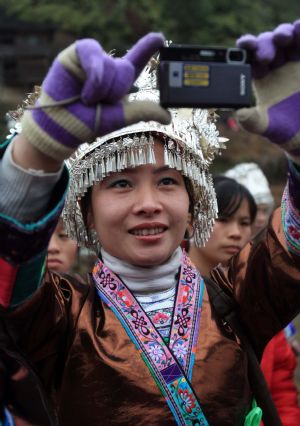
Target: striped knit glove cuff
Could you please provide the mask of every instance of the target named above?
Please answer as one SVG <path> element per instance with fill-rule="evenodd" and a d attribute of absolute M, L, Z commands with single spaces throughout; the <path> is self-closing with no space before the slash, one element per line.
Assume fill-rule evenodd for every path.
<path fill-rule="evenodd" d="M 242 36 L 237 42 L 237 46 L 253 52 L 254 61 L 252 67 L 254 79 L 253 84 L 256 97 L 256 106 L 252 108 L 245 108 L 237 111 L 237 117 L 242 126 L 248 131 L 262 135 L 283 149 L 291 160 L 300 166 L 300 122 L 299 118 L 300 110 L 300 20 L 292 24 L 282 24 L 272 32 L 264 32 L 257 37 L 249 35 Z"/>
<path fill-rule="evenodd" d="M 97 137 L 142 120 L 144 121 L 155 120 L 165 124 L 170 123 L 170 116 L 168 112 L 157 104 L 145 101 L 121 102 L 150 58 L 165 43 L 162 35 L 158 33 L 149 33 L 135 44 L 123 58 L 113 58 L 104 52 L 98 42 L 92 39 L 79 40 L 60 53 L 53 63 L 42 85 L 41 94 L 35 106 L 31 109 L 26 110 L 22 119 L 22 132 L 28 140 L 38 149 L 47 155 L 61 162 L 70 156 L 82 142 L 92 142 Z"/>

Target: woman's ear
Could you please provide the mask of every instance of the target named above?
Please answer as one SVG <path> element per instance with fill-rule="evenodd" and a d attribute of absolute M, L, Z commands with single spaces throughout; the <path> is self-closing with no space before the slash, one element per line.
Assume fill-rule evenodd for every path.
<path fill-rule="evenodd" d="M 88 230 L 94 228 L 94 217 L 92 209 L 91 200 L 91 188 L 89 188 L 87 193 L 79 202 L 80 208 L 85 226 Z"/>
<path fill-rule="evenodd" d="M 192 233 L 193 221 L 192 214 L 190 213 L 188 213 L 187 226 L 188 233 L 190 234 Z"/>
<path fill-rule="evenodd" d="M 91 208 L 89 208 L 87 214 L 86 222 L 87 222 L 86 224 L 88 229 L 93 229 L 95 227 L 94 224 L 94 216 Z"/>

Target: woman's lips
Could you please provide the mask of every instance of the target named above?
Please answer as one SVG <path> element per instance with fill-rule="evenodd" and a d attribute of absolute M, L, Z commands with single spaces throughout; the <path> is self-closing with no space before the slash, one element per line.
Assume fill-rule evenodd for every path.
<path fill-rule="evenodd" d="M 238 253 L 241 249 L 240 247 L 236 246 L 227 246 L 223 247 L 223 249 L 226 253 L 234 255 L 234 254 Z"/>
<path fill-rule="evenodd" d="M 129 232 L 132 235 L 137 239 L 141 241 L 152 242 L 159 241 L 157 240 L 161 239 L 167 229 L 167 228 L 164 224 L 158 223 L 143 223 L 145 224 L 140 224 L 130 229 Z"/>
<path fill-rule="evenodd" d="M 48 269 L 49 268 L 53 269 L 62 265 L 62 261 L 61 261 L 58 259 L 49 259 L 48 257 L 47 262 Z"/>
<path fill-rule="evenodd" d="M 163 237 L 164 233 L 164 232 L 161 233 L 153 235 L 133 235 L 137 240 L 145 242 L 156 242 L 160 240 Z"/>

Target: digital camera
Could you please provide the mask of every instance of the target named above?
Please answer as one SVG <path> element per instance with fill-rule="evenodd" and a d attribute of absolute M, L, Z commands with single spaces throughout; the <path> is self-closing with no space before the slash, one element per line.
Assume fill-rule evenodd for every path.
<path fill-rule="evenodd" d="M 160 48 L 160 58 L 158 78 L 158 82 L 160 93 L 160 102 L 163 107 L 203 107 L 228 108 L 233 109 L 250 106 L 252 102 L 250 58 L 246 50 L 237 48 L 212 47 L 171 44 L 172 46 Z"/>

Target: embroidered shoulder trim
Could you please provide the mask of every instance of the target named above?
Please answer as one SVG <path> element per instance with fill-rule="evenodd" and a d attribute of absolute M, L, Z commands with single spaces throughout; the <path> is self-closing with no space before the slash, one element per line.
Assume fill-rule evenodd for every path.
<path fill-rule="evenodd" d="M 297 254 L 295 255 L 300 255 L 300 214 L 299 210 L 294 207 L 291 199 L 289 193 L 288 185 L 287 184 L 283 194 L 281 207 L 282 211 L 282 220 L 283 228 L 287 243 L 288 250 L 292 253 Z"/>

